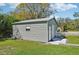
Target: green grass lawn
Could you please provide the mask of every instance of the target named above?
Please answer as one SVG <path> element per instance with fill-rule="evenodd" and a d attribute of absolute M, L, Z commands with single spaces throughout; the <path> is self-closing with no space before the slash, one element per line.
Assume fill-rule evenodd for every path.
<path fill-rule="evenodd" d="M 79 36 L 69 36 L 65 37 L 67 38 L 69 43 L 78 44 L 79 44 Z"/>
<path fill-rule="evenodd" d="M 74 55 L 74 54 L 79 55 L 79 47 L 71 47 L 71 46 L 58 45 L 58 46 L 57 45 L 50 45 L 50 44 L 41 43 L 41 42 L 35 42 L 35 41 L 26 41 L 26 40 L 10 40 L 10 39 L 9 40 L 0 41 L 0 54 L 6 55 L 7 54 L 7 55 L 52 55 L 53 54 L 53 55 Z M 69 40 L 72 40 L 73 43 L 79 43 L 76 41 L 75 40 L 79 40 L 76 37 L 72 37 L 70 36 L 70 37 L 68 37 L 69 38 Z M 74 40 L 74 39 L 76 39 Z M 72 39 L 71 39 L 72 38 Z M 71 42 L 71 41 L 70 42 Z M 74 42 L 75 41 L 75 42 Z"/>

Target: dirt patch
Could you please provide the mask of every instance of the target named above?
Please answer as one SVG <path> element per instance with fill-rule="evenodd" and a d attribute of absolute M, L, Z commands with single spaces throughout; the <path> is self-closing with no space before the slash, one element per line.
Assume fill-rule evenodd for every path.
<path fill-rule="evenodd" d="M 15 47 L 9 46 L 4 46 L 6 47 L 1 47 L 0 50 L 0 55 L 10 55 L 15 54 Z"/>

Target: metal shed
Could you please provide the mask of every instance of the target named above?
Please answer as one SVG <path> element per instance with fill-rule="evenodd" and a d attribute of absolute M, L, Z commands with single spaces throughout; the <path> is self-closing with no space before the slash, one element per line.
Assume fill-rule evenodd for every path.
<path fill-rule="evenodd" d="M 26 20 L 13 23 L 13 38 L 17 38 L 25 40 L 31 40 L 35 41 L 48 42 L 55 36 L 57 29 L 57 23 L 54 17 L 49 17 L 45 18 L 37 19 Z"/>

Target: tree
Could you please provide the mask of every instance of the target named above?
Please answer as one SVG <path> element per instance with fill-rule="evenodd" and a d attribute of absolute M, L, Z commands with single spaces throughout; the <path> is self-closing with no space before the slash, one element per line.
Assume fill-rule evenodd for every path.
<path fill-rule="evenodd" d="M 24 20 L 29 19 L 42 18 L 46 17 L 54 13 L 56 11 L 54 10 L 50 10 L 51 8 L 50 9 L 50 4 L 46 3 L 22 3 L 18 5 L 15 10 L 12 14 L 16 17 L 16 19 Z"/>
<path fill-rule="evenodd" d="M 79 17 L 79 12 L 76 12 L 72 15 L 75 17 Z"/>
<path fill-rule="evenodd" d="M 63 30 L 61 31 L 68 31 L 70 29 L 71 19 L 68 17 L 64 18 L 59 18 L 58 23 L 59 24 L 61 29 Z"/>
<path fill-rule="evenodd" d="M 1 14 L 0 15 L 0 35 L 4 37 L 10 37 L 10 34 L 12 34 L 12 24 L 15 20 L 15 18 L 9 15 Z"/>
<path fill-rule="evenodd" d="M 79 12 L 75 12 L 73 15 L 75 18 L 76 16 L 75 22 L 75 26 L 76 30 L 79 30 Z"/>

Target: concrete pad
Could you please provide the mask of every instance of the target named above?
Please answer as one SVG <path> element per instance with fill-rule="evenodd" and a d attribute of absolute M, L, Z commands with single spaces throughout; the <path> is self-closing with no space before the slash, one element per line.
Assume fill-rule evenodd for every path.
<path fill-rule="evenodd" d="M 49 42 L 47 43 L 57 45 L 62 44 L 67 44 L 67 39 L 63 39 L 59 41 L 54 41 Z"/>

